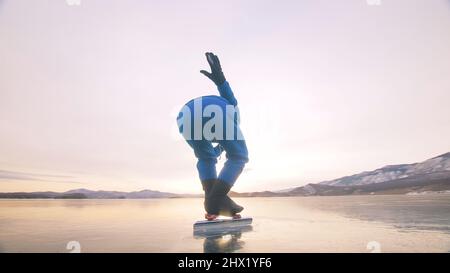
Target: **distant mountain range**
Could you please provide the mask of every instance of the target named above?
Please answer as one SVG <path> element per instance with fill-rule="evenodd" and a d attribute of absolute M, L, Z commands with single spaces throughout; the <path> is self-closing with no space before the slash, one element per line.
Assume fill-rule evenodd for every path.
<path fill-rule="evenodd" d="M 347 195 L 380 194 L 418 194 L 426 192 L 450 191 L 450 152 L 421 162 L 412 164 L 390 165 L 372 171 L 368 171 L 357 174 L 315 184 L 308 184 L 304 186 L 278 191 L 270 191 L 241 193 L 233 192 L 230 193 L 231 196 L 240 197 L 265 197 L 288 196 L 324 196 Z M 135 199 L 199 197 L 203 195 L 199 194 L 179 194 L 148 190 L 130 192 L 110 191 L 95 191 L 84 189 L 76 189 L 60 193 L 56 192 L 26 192 L 0 193 L 0 198 L 43 198 L 66 199 Z"/>
<path fill-rule="evenodd" d="M 445 173 L 450 171 L 450 152 L 421 162 L 410 164 L 390 165 L 371 171 L 364 172 L 350 176 L 343 177 L 335 180 L 321 182 L 320 184 L 334 186 L 346 186 L 365 185 L 390 181 L 406 178 L 411 178 L 417 176 L 423 177 L 427 175 L 433 175 L 437 173 Z"/>
<path fill-rule="evenodd" d="M 48 198 L 52 199 L 139 199 L 162 198 L 169 198 L 192 197 L 196 197 L 200 195 L 180 194 L 176 194 L 172 193 L 148 190 L 136 191 L 132 192 L 110 191 L 94 191 L 86 189 L 75 189 L 69 191 L 58 193 L 60 192 L 24 192 L 4 193 L 0 193 L 0 198 L 40 198 L 44 199 Z"/>
<path fill-rule="evenodd" d="M 273 192 L 268 191 L 248 193 L 232 193 L 233 196 L 314 196 L 319 196 L 369 194 L 408 194 L 443 191 L 450 191 L 450 152 L 419 163 L 395 165 L 389 165 L 373 171 L 369 171 L 328 181 L 321 182 L 316 184 L 308 184 L 304 186 Z"/>

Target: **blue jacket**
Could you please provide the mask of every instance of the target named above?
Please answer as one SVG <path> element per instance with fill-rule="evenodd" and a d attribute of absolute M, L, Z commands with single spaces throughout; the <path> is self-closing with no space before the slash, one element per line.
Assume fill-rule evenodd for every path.
<path fill-rule="evenodd" d="M 228 82 L 226 80 L 222 85 L 218 86 L 218 90 L 220 94 L 220 96 L 226 99 L 231 105 L 236 106 L 237 106 L 237 101 Z"/>
<path fill-rule="evenodd" d="M 202 108 L 212 104 L 220 106 L 223 109 L 225 109 L 227 105 L 232 105 L 236 107 L 238 103 L 231 88 L 229 83 L 226 80 L 224 83 L 217 87 L 219 92 L 220 96 L 213 95 L 203 96 L 189 101 L 185 105 L 190 108 L 192 114 L 194 111 L 194 100 L 201 98 L 202 100 Z M 217 145 L 214 149 L 218 157 L 224 149 L 221 145 Z M 240 123 L 239 122 L 239 113 L 237 110 L 236 124 Z M 176 120 L 178 120 L 183 117 L 181 111 Z M 191 124 L 194 124 L 194 117 L 192 116 Z M 180 132 L 182 132 L 182 127 L 180 127 Z M 206 122 L 209 118 L 205 120 L 202 122 Z"/>

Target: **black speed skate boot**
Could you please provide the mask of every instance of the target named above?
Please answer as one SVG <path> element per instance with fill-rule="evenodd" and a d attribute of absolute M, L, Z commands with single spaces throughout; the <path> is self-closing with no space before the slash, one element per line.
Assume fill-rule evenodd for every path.
<path fill-rule="evenodd" d="M 227 195 L 232 186 L 227 183 L 217 180 L 213 185 L 206 199 L 206 203 L 207 215 L 204 217 L 209 220 L 213 220 L 218 217 L 218 215 L 228 216 L 232 216 L 234 218 L 240 218 L 239 212 L 241 212 L 244 208 L 236 203 Z"/>
<path fill-rule="evenodd" d="M 214 184 L 218 181 L 215 179 L 211 179 L 207 180 L 201 181 L 204 192 L 204 206 L 206 212 L 207 210 L 207 199 L 211 191 L 211 190 L 214 186 Z"/>

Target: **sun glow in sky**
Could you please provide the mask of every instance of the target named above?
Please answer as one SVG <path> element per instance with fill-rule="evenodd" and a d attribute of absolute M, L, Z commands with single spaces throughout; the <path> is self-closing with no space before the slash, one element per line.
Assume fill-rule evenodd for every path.
<path fill-rule="evenodd" d="M 77 188 L 132 191 L 146 189 L 184 193 L 201 192 L 193 154 L 177 132 L 175 118 L 182 105 L 193 97 L 218 93 L 213 84 L 198 71 L 208 67 L 203 54 L 207 51 L 215 52 L 221 59 L 222 66 L 239 102 L 243 130 L 249 148 L 250 162 L 234 188 L 239 191 L 276 190 L 331 179 L 392 164 L 417 162 L 450 151 L 450 34 L 450 6 L 448 1 L 395 0 L 381 1 L 381 5 L 368 5 L 366 0 L 340 1 L 166 1 L 138 1 L 82 0 L 79 6 L 68 5 L 66 1 L 0 0 L 0 191 L 61 191 Z"/>

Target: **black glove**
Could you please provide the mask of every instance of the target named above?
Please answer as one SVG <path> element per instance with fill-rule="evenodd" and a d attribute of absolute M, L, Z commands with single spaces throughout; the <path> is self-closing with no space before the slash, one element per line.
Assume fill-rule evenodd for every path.
<path fill-rule="evenodd" d="M 208 72 L 204 70 L 199 71 L 206 76 L 211 80 L 218 86 L 219 86 L 225 82 L 225 80 L 226 80 L 221 67 L 220 62 L 217 56 L 210 52 L 206 52 L 208 53 L 205 53 L 207 60 L 211 68 L 211 73 Z"/>

